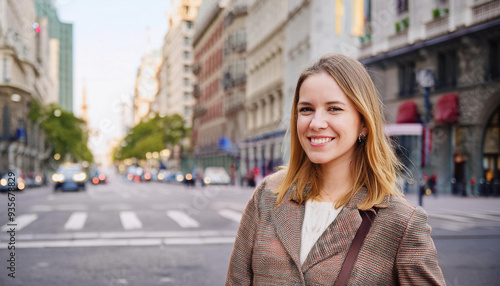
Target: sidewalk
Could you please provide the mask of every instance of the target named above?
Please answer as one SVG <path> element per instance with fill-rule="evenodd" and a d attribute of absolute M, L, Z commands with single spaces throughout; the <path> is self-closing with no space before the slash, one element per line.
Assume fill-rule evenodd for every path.
<path fill-rule="evenodd" d="M 466 211 L 497 211 L 500 215 L 500 197 L 473 197 L 471 196 L 465 197 L 449 195 L 440 195 L 436 197 L 431 195 L 429 196 L 423 196 L 423 208 L 427 211 L 457 210 Z M 418 206 L 418 195 L 415 193 L 410 193 L 405 196 L 407 200 L 413 204 L 413 205 Z"/>
<path fill-rule="evenodd" d="M 429 223 L 433 229 L 432 234 L 433 238 L 441 238 L 494 237 L 500 237 L 500 197 L 463 197 L 448 195 L 442 195 L 437 197 L 431 196 L 424 196 L 423 201 L 423 207 L 427 213 L 429 218 Z M 418 198 L 417 194 L 407 194 L 406 199 L 415 206 L 418 206 Z"/>

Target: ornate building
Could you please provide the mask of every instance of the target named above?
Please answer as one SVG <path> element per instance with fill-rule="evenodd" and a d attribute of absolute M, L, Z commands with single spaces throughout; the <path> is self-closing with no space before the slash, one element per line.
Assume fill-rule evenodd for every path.
<path fill-rule="evenodd" d="M 398 150 L 403 160 L 412 171 L 415 178 L 420 180 L 424 173 L 437 175 L 437 188 L 439 192 L 465 195 L 470 194 L 499 194 L 500 131 L 500 0 L 387 1 L 383 0 L 371 0 L 368 20 L 360 51 L 361 61 L 367 65 L 385 105 L 388 124 L 387 132 L 397 138 L 402 147 Z"/>
<path fill-rule="evenodd" d="M 187 127 L 191 127 L 194 101 L 192 94 L 194 76 L 192 71 L 193 59 L 193 55 L 192 39 L 194 34 L 193 23 L 196 18 L 198 8 L 202 1 L 200 0 L 172 0 L 168 14 L 169 29 L 164 38 L 162 50 L 162 62 L 157 76 L 159 84 L 159 88 L 152 109 L 161 115 L 169 115 L 178 114 L 183 116 Z"/>
<path fill-rule="evenodd" d="M 196 104 L 194 109 L 193 122 L 192 137 L 195 155 L 198 160 L 198 165 L 203 168 L 210 166 L 229 166 L 233 160 L 232 155 L 225 150 L 225 131 L 227 127 L 227 123 L 224 111 L 224 90 L 222 84 L 222 80 L 224 72 L 223 65 L 224 33 L 224 24 L 226 16 L 226 11 L 218 0 L 205 0 L 200 6 L 198 10 L 198 15 L 194 24 L 194 35 L 193 39 L 194 59 L 195 72 L 197 76 L 197 81 L 194 87 L 194 95 L 196 99 Z"/>
<path fill-rule="evenodd" d="M 245 107 L 246 111 L 247 135 L 245 140 L 240 145 L 240 152 L 242 171 L 258 168 L 260 174 L 264 175 L 274 171 L 275 167 L 282 164 L 281 147 L 286 129 L 280 126 L 284 102 L 285 53 L 285 29 L 287 21 L 288 0 L 265 1 L 261 0 L 256 0 L 249 3 L 247 22 L 247 75 Z"/>
<path fill-rule="evenodd" d="M 50 72 L 49 35 L 49 23 L 47 18 L 37 18 L 33 2 L 28 0 L 16 1 L 0 0 L 0 173 L 15 169 L 24 174 L 44 171 L 41 162 L 49 155 L 44 144 L 44 136 L 37 122 L 33 123 L 29 120 L 28 115 L 31 101 L 36 100 L 44 104 L 55 102 L 56 98 L 52 96 L 55 88 L 53 83 L 48 76 Z"/>

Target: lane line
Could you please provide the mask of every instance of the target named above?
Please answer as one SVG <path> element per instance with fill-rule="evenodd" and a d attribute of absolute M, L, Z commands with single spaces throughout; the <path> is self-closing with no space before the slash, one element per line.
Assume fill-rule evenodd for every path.
<path fill-rule="evenodd" d="M 135 212 L 129 211 L 123 211 L 121 212 L 120 213 L 120 218 L 122 225 L 125 230 L 140 229 L 142 228 L 142 223 L 137 216 Z"/>
<path fill-rule="evenodd" d="M 144 239 L 103 239 L 81 240 L 67 240 L 45 241 L 20 241 L 16 243 L 16 247 L 25 249 L 30 248 L 62 248 L 85 247 L 100 247 L 119 246 L 124 247 L 149 246 L 172 245 L 195 245 L 228 244 L 233 244 L 236 237 L 232 236 L 233 237 L 217 237 L 195 238 L 170 238 L 162 239 L 158 238 L 150 239 L 152 238 Z M 0 245 L 3 249 L 7 249 L 8 243 L 3 241 Z"/>
<path fill-rule="evenodd" d="M 238 212 L 228 209 L 223 209 L 218 211 L 218 214 L 223 217 L 238 223 L 240 223 L 242 215 L 242 213 Z"/>
<path fill-rule="evenodd" d="M 25 214 L 15 218 L 15 221 L 11 223 L 16 225 L 14 230 L 19 231 L 33 222 L 38 219 L 38 215 L 34 214 Z M 15 226 L 11 226 L 7 225 L 10 223 L 8 223 L 3 226 L 2 225 L 1 231 L 4 232 Z"/>
<path fill-rule="evenodd" d="M 167 216 L 174 220 L 177 224 L 183 228 L 197 228 L 200 226 L 198 222 L 186 214 L 180 211 L 174 210 L 170 210 L 172 211 L 167 211 Z"/>
<path fill-rule="evenodd" d="M 65 230 L 79 230 L 83 228 L 87 219 L 88 214 L 85 212 L 73 212 L 65 224 L 64 227 Z"/>

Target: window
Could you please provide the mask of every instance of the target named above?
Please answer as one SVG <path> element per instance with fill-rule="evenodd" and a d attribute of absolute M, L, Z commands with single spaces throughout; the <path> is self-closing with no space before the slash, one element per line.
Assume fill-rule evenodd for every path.
<path fill-rule="evenodd" d="M 189 15 L 189 12 L 190 8 L 187 4 L 185 7 L 185 14 L 188 15 Z"/>
<path fill-rule="evenodd" d="M 189 52 L 185 51 L 187 52 L 184 52 L 184 57 L 185 59 L 189 59 L 190 57 L 190 56 Z"/>
<path fill-rule="evenodd" d="M 399 64 L 398 69 L 399 91 L 399 96 L 402 97 L 412 96 L 414 93 L 416 88 L 416 84 L 415 63 L 413 62 L 403 63 Z"/>
<path fill-rule="evenodd" d="M 496 81 L 500 80 L 500 41 L 498 40 L 490 40 L 489 45 L 489 66 L 488 71 L 486 75 L 486 80 L 491 81 Z"/>
<path fill-rule="evenodd" d="M 397 10 L 398 14 L 404 13 L 404 12 L 408 11 L 408 0 L 397 0 Z"/>
<path fill-rule="evenodd" d="M 190 66 L 186 65 L 184 65 L 184 71 L 186 72 L 190 72 Z"/>
<path fill-rule="evenodd" d="M 187 87 L 189 86 L 189 79 L 188 78 L 184 78 L 184 86 Z"/>
<path fill-rule="evenodd" d="M 188 37 L 184 37 L 184 43 L 187 47 L 188 46 L 190 45 L 190 39 Z"/>
<path fill-rule="evenodd" d="M 186 26 L 189 30 L 190 29 L 194 26 L 193 25 L 192 21 L 185 21 L 186 22 Z"/>
<path fill-rule="evenodd" d="M 186 92 L 184 94 L 184 100 L 186 100 L 186 101 L 190 99 L 190 94 Z"/>
<path fill-rule="evenodd" d="M 442 89 L 452 88 L 457 86 L 458 70 L 458 61 L 457 54 L 456 50 L 450 50 L 452 51 L 442 52 L 438 54 L 438 77 L 436 87 L 437 90 Z"/>

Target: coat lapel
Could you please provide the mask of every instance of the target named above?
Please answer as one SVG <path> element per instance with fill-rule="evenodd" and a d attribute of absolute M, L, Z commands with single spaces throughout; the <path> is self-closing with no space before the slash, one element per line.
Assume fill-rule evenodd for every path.
<path fill-rule="evenodd" d="M 293 186 L 287 193 L 280 204 L 275 208 L 272 215 L 273 225 L 275 226 L 277 235 L 279 239 L 283 244 L 286 250 L 300 270 L 300 257 L 299 259 L 301 244 L 301 233 L 302 223 L 304 216 L 305 206 L 299 204 L 291 198 L 290 200 L 290 196 Z"/>
<path fill-rule="evenodd" d="M 362 219 L 357 206 L 366 199 L 367 193 L 366 189 L 364 188 L 356 193 L 344 207 L 337 217 L 321 236 L 311 250 L 302 267 L 302 271 L 305 272 L 314 265 L 333 256 L 338 256 L 338 259 L 343 262 L 353 239 L 362 222 Z M 387 207 L 388 203 L 388 197 L 385 197 L 381 204 L 376 205 L 376 207 Z M 336 276 L 341 269 L 335 269 Z"/>

